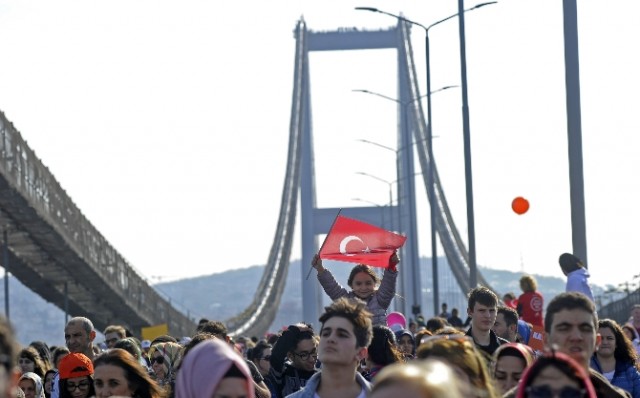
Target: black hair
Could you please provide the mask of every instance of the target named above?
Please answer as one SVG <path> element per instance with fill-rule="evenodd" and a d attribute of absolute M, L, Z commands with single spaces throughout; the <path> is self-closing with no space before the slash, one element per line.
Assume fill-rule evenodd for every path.
<path fill-rule="evenodd" d="M 468 295 L 468 307 L 472 312 L 475 308 L 475 304 L 479 303 L 488 307 L 497 306 L 498 302 L 498 298 L 496 294 L 492 291 L 486 287 L 482 286 L 478 286 L 470 291 Z"/>
<path fill-rule="evenodd" d="M 226 338 L 228 333 L 227 327 L 223 323 L 219 321 L 209 321 L 201 325 L 203 326 L 199 327 L 199 333 L 207 333 Z"/>
<path fill-rule="evenodd" d="M 260 340 L 254 347 L 249 349 L 247 352 L 247 359 L 254 361 L 261 359 L 265 350 L 270 349 L 273 347 L 264 340 Z"/>
<path fill-rule="evenodd" d="M 559 263 L 564 274 L 566 275 L 571 272 L 572 272 L 581 268 L 581 260 L 573 254 L 567 253 L 563 253 L 559 258 Z"/>
<path fill-rule="evenodd" d="M 547 307 L 544 322 L 545 332 L 550 333 L 555 314 L 563 310 L 567 310 L 580 309 L 591 314 L 593 318 L 593 326 L 595 330 L 598 326 L 598 322 L 594 303 L 584 294 L 577 292 L 565 292 L 559 294 L 553 298 Z"/>
<path fill-rule="evenodd" d="M 384 366 L 393 363 L 402 361 L 403 357 L 396 347 L 396 339 L 392 330 L 386 326 L 380 325 L 375 325 L 373 328 L 373 337 L 371 343 L 368 348 L 368 355 L 370 359 L 374 364 Z"/>
<path fill-rule="evenodd" d="M 498 314 L 502 314 L 504 318 L 505 322 L 506 325 L 509 326 L 513 325 L 517 325 L 519 317 L 517 311 L 511 307 L 499 306 L 497 312 Z"/>
<path fill-rule="evenodd" d="M 241 372 L 241 370 L 234 364 L 232 364 L 228 371 L 224 374 L 223 378 L 241 378 L 246 380 L 247 378 L 245 374 Z"/>

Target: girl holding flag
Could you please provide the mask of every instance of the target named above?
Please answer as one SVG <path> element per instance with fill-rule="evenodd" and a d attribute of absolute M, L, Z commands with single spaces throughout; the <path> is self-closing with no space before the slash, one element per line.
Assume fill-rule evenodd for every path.
<path fill-rule="evenodd" d="M 338 283 L 330 271 L 323 267 L 319 253 L 315 255 L 312 262 L 312 266 L 317 270 L 317 277 L 326 294 L 334 301 L 341 297 L 352 298 L 358 298 L 366 303 L 367 310 L 373 314 L 372 321 L 374 325 L 382 325 L 386 326 L 386 316 L 387 310 L 396 292 L 396 280 L 398 275 L 397 266 L 399 259 L 395 250 L 390 258 L 388 266 L 385 270 L 381 281 L 369 265 L 359 264 L 352 269 L 348 279 L 348 286 L 353 290 L 349 291 Z"/>

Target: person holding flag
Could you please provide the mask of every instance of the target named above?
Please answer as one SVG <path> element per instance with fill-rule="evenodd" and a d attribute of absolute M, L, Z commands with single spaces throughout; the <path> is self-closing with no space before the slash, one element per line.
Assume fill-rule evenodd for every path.
<path fill-rule="evenodd" d="M 395 295 L 399 260 L 396 250 L 404 244 L 406 237 L 385 230 L 365 223 L 338 215 L 318 254 L 312 259 L 312 265 L 317 271 L 317 277 L 326 294 L 334 301 L 342 297 L 359 299 L 366 303 L 367 309 L 373 315 L 372 319 L 373 325 L 386 325 L 386 315 L 391 302 Z M 331 272 L 322 266 L 322 258 L 341 261 L 358 263 L 351 271 L 347 283 L 351 290 L 349 291 L 337 282 Z M 382 281 L 370 266 L 385 268 Z"/>

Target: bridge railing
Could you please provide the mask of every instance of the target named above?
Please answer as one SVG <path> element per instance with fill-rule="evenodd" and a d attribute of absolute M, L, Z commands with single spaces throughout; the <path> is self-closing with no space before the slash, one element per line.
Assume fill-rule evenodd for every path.
<path fill-rule="evenodd" d="M 628 321 L 632 307 L 636 304 L 640 304 L 640 289 L 631 292 L 624 297 L 608 304 L 600 308 L 598 312 L 598 318 L 603 319 L 607 318 L 612 319 L 622 325 Z"/>
<path fill-rule="evenodd" d="M 26 202 L 26 208 L 31 212 L 36 211 L 40 235 L 34 233 L 34 225 L 26 222 L 27 216 L 20 211 L 6 212 L 15 230 L 26 231 L 30 237 L 30 243 L 45 255 L 49 263 L 56 263 L 57 270 L 49 276 L 58 279 L 54 282 L 74 281 L 74 273 L 78 273 L 78 269 L 72 270 L 72 265 L 60 259 L 59 249 L 62 244 L 75 253 L 74 258 L 89 268 L 79 272 L 98 276 L 109 289 L 103 290 L 109 294 L 117 294 L 139 316 L 135 326 L 168 323 L 171 331 L 191 334 L 195 327 L 194 323 L 164 300 L 126 260 L 109 243 L 82 213 L 46 166 L 39 159 L 10 121 L 0 111 L 0 173 L 15 195 L 15 204 Z M 93 321 L 99 327 L 110 320 L 99 317 Z M 51 288 L 59 290 L 59 284 L 52 283 Z M 63 302 L 54 302 L 58 307 L 63 308 Z M 37 268 L 31 257 L 29 265 Z M 104 297 L 96 297 L 96 302 L 105 299 Z M 101 286 L 95 286 L 96 291 L 100 291 Z M 5 196 L 4 200 L 11 200 L 10 196 Z M 117 312 L 119 308 L 113 308 L 111 312 Z M 19 258 L 21 253 L 15 253 Z"/>

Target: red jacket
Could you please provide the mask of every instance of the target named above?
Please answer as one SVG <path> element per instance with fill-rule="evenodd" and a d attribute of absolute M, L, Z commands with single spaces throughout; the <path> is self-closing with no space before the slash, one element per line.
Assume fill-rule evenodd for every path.
<path fill-rule="evenodd" d="M 543 296 L 537 291 L 533 292 L 526 292 L 519 296 L 518 301 L 518 312 L 522 320 L 536 326 L 544 326 L 544 320 L 543 316 L 544 302 Z"/>

